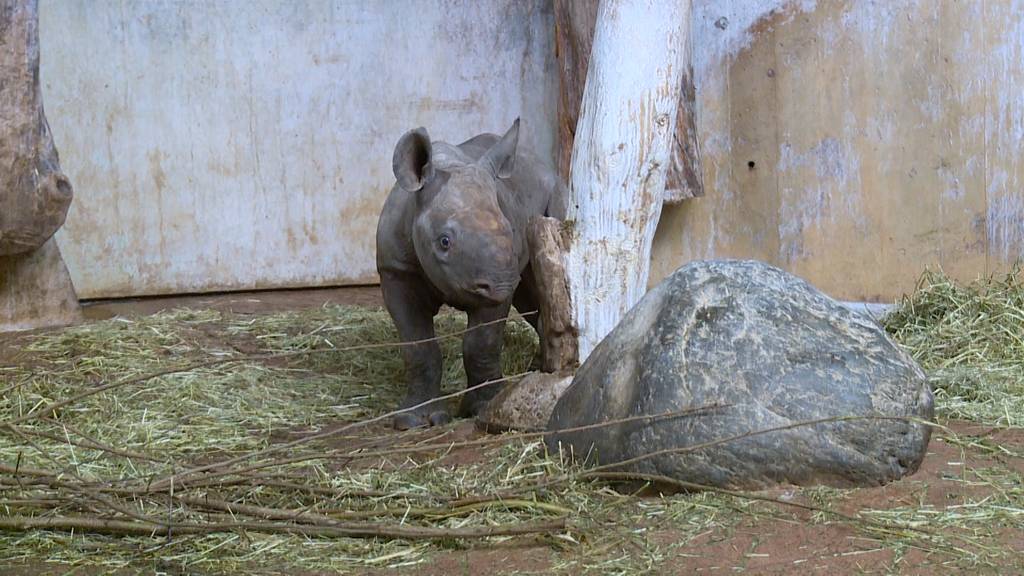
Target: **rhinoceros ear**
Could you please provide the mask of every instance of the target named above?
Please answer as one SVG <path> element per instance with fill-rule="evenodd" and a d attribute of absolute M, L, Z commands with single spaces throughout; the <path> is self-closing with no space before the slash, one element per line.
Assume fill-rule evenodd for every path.
<path fill-rule="evenodd" d="M 502 138 L 496 143 L 481 157 L 480 162 L 484 167 L 488 168 L 495 177 L 503 179 L 509 178 L 512 174 L 514 167 L 519 134 L 520 119 L 518 117 Z"/>
<path fill-rule="evenodd" d="M 402 136 L 395 148 L 393 156 L 393 171 L 399 185 L 404 189 L 410 192 L 419 191 L 433 175 L 432 156 L 432 148 L 429 136 L 425 128 L 421 127 L 409 131 Z"/>

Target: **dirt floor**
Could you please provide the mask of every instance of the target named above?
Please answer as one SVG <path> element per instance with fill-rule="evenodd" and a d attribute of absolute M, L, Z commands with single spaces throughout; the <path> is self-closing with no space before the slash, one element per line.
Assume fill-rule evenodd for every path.
<path fill-rule="evenodd" d="M 899 551 L 881 544 L 846 522 L 824 522 L 812 512 L 778 504 L 766 504 L 753 513 L 748 510 L 735 510 L 740 520 L 732 526 L 708 530 L 675 549 L 647 573 L 670 575 L 709 574 L 761 574 L 765 575 L 840 574 L 1024 574 L 1024 533 L 1015 529 L 1001 530 L 998 545 L 1014 550 L 1021 558 L 1009 558 L 1002 567 L 959 569 L 945 564 L 944 554 L 913 546 Z M 909 506 L 941 509 L 986 498 L 989 488 L 974 486 L 965 476 L 965 470 L 1005 468 L 1024 474 L 1023 459 L 966 451 L 939 438 L 933 441 L 921 469 L 915 475 L 883 487 L 843 491 L 834 509 L 852 515 L 863 509 L 883 509 Z M 491 545 L 474 545 L 468 549 L 451 549 L 431 553 L 425 562 L 407 568 L 351 571 L 347 573 L 434 576 L 512 574 L 548 574 L 567 551 L 553 549 L 549 540 L 524 538 Z M 1002 447 L 1024 455 L 1024 430 L 1001 431 L 994 438 L 991 430 L 965 423 L 950 422 L 950 429 L 962 439 L 996 439 Z M 67 567 L 38 562 L 21 562 L 6 565 L 0 560 L 0 574 L 23 574 L 33 576 L 69 574 Z M 651 541 L 667 547 L 679 541 L 680 535 L 669 522 L 618 528 L 623 529 L 647 528 Z M 442 463 L 457 467 L 480 463 L 486 456 L 482 451 L 468 449 L 451 452 Z M 817 504 L 800 490 L 782 488 L 756 493 L 785 502 Z M 457 441 L 482 437 L 471 422 L 461 422 L 445 435 L 446 440 Z M 394 432 L 384 425 L 367 430 L 365 436 L 385 438 Z M 294 576 L 322 576 L 333 572 L 298 572 Z M 101 574 L 97 569 L 74 570 L 73 574 Z M 640 498 L 657 499 L 658 495 L 649 491 Z M 186 574 L 168 567 L 163 574 Z M 118 575 L 138 573 L 133 571 L 116 571 Z M 435 434 L 420 432 L 424 439 Z M 377 461 L 369 466 L 389 465 Z"/>
<path fill-rule="evenodd" d="M 778 502 L 759 502 L 752 506 L 735 503 L 735 522 L 727 522 L 697 534 L 677 529 L 671 521 L 651 521 L 633 526 L 607 526 L 608 531 L 644 530 L 650 543 L 667 551 L 646 574 L 924 574 L 977 573 L 1024 574 L 1024 535 L 1017 526 L 995 529 L 982 546 L 995 546 L 1014 551 L 995 566 L 969 567 L 951 564 L 946 552 L 923 545 L 921 539 L 906 538 L 906 546 L 892 546 L 891 537 L 857 524 L 786 504 L 829 505 L 832 509 L 854 517 L 864 510 L 880 511 L 905 509 L 946 511 L 960 507 L 967 511 L 999 490 L 1018 490 L 1024 471 L 1024 429 L 997 429 L 960 421 L 948 421 L 946 431 L 936 431 L 923 466 L 915 475 L 883 487 L 839 491 L 786 488 L 756 493 Z M 381 305 L 378 287 L 226 294 L 89 303 L 84 310 L 89 320 L 146 315 L 174 308 L 214 309 L 243 315 L 315 308 L 327 303 L 377 307 Z M 546 574 L 555 571 L 560 563 L 578 553 L 571 545 L 554 545 L 550 537 L 524 537 L 498 543 L 442 546 L 427 553 L 427 561 L 392 570 L 366 568 L 357 573 L 432 576 L 467 574 Z M 103 571 L 89 569 L 77 570 L 40 560 L 9 563 L 0 558 L 0 574 L 97 574 Z M 456 468 L 487 463 L 488 452 L 469 448 L 448 452 L 441 463 Z M 470 421 L 462 421 L 443 432 L 445 442 L 483 437 Z M 396 433 L 382 423 L 363 430 L 363 438 L 386 438 Z M 607 547 L 608 554 L 630 554 L 629 544 L 618 545 L 612 538 Z M 999 475 L 1009 484 L 977 480 L 982 473 Z M 395 464 L 386 458 L 362 466 L 385 467 Z M 437 431 L 420 431 L 422 438 L 437 441 Z M 660 498 L 650 487 L 641 497 L 656 501 Z M 303 434 L 300 429 L 283 434 L 281 441 Z M 184 573 L 169 567 L 155 571 L 171 574 Z M 936 529 L 922 524 L 923 531 Z M 328 574 L 314 571 L 305 574 Z"/>
<path fill-rule="evenodd" d="M 83 303 L 83 314 L 87 320 L 105 320 L 118 315 L 127 316 L 152 314 L 166 310 L 183 307 L 187 308 L 208 309 L 248 314 L 264 314 L 281 311 L 306 309 L 331 304 L 377 307 L 384 306 L 379 286 L 357 286 L 316 289 L 275 290 L 142 298 L 92 301 Z"/>
<path fill-rule="evenodd" d="M 1024 532 L 1014 528 L 1000 532 L 1000 544 L 1022 555 L 999 569 L 966 569 L 962 571 L 944 564 L 943 556 L 914 546 L 900 553 L 880 544 L 843 522 L 821 523 L 814 518 L 816 513 L 779 504 L 769 504 L 757 513 L 738 512 L 745 517 L 734 526 L 707 531 L 676 550 L 650 573 L 667 575 L 724 574 L 800 575 L 805 574 L 906 574 L 925 575 L 959 573 L 1024 574 Z M 942 437 L 934 439 L 920 470 L 912 476 L 882 487 L 843 491 L 835 510 L 852 515 L 863 509 L 882 509 L 908 506 L 942 508 L 976 502 L 990 494 L 990 488 L 973 483 L 965 476 L 965 470 L 1005 468 L 1024 475 L 1024 458 L 984 454 L 948 444 Z M 532 573 L 543 574 L 558 560 L 548 544 L 516 542 L 511 545 L 434 554 L 429 563 L 396 571 L 365 572 L 369 574 L 402 574 L 428 576 Z M 1024 454 L 1024 430 L 994 431 L 968 423 L 953 421 L 947 425 L 961 440 L 992 440 L 1018 455 Z M 798 489 L 779 488 L 756 493 L 785 502 L 817 504 Z M 650 527 L 653 540 L 666 546 L 678 541 L 681 535 L 667 523 Z M 447 457 L 446 462 L 462 466 L 481 461 L 482 453 L 460 449 Z M 451 440 L 467 439 L 482 436 L 468 421 L 458 425 Z M 659 496 L 650 489 L 640 497 L 655 498 Z M 388 434 L 383 426 L 376 432 Z"/>

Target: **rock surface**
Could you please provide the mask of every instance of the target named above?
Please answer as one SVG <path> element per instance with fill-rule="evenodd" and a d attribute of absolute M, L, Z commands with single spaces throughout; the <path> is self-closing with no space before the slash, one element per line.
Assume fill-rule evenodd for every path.
<path fill-rule="evenodd" d="M 70 277 L 55 240 L 51 238 L 42 247 L 27 254 L 12 256 L 0 256 L 0 332 L 34 329 L 53 326 L 73 324 L 81 320 L 80 306 Z"/>
<path fill-rule="evenodd" d="M 548 448 L 571 447 L 574 454 L 605 466 L 661 450 L 684 447 L 815 419 L 860 415 L 932 418 L 934 400 L 922 369 L 888 337 L 878 324 L 842 306 L 802 280 L 758 261 L 698 261 L 680 269 L 647 294 L 591 354 L 555 407 L 548 425 Z M 660 454 L 615 469 L 662 475 L 702 485 L 751 489 L 780 484 L 851 486 L 879 485 L 916 471 L 926 451 L 931 427 L 906 420 L 874 419 L 824 423 L 751 436 L 695 451 Z M 724 406 L 709 413 L 629 423 L 559 435 L 556 430 L 635 416 L 657 414 L 714 404 Z"/>

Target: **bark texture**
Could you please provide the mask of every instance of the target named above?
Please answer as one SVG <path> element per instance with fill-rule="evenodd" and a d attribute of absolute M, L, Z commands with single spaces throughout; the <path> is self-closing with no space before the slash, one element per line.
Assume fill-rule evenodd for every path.
<path fill-rule="evenodd" d="M 555 0 L 556 39 L 556 54 L 559 64 L 561 85 L 558 118 L 559 126 L 559 154 L 558 165 L 561 176 L 568 182 L 573 146 L 590 58 L 599 4 L 599 0 Z M 681 80 L 682 99 L 680 99 L 664 201 L 671 204 L 690 198 L 704 196 L 704 189 L 700 150 L 696 129 L 696 105 L 691 58 L 692 51 L 689 39 L 686 44 L 685 68 Z"/>
<path fill-rule="evenodd" d="M 567 261 L 567 275 L 573 302 L 573 321 L 579 332 L 579 354 L 582 361 L 646 291 L 652 240 L 659 220 L 675 132 L 690 25 L 690 2 L 682 0 L 604 0 L 600 5 L 573 149 L 567 218 L 571 231 Z"/>
<path fill-rule="evenodd" d="M 528 225 L 528 240 L 533 274 L 539 294 L 542 358 L 542 371 L 549 373 L 560 373 L 574 370 L 578 364 L 577 331 L 572 320 L 570 297 L 564 262 L 566 243 L 562 233 L 562 221 L 547 217 L 534 217 Z"/>
<path fill-rule="evenodd" d="M 32 328 L 69 322 L 77 317 L 78 305 L 68 272 L 52 237 L 64 222 L 72 197 L 72 186 L 60 169 L 58 155 L 44 114 L 39 76 L 38 0 L 0 0 L 0 330 Z"/>

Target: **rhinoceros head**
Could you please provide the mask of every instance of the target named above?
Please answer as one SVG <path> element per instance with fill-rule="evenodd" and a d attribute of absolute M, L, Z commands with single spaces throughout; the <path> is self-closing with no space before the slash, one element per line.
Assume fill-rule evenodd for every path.
<path fill-rule="evenodd" d="M 432 143 L 424 127 L 403 134 L 394 151 L 393 168 L 399 187 L 416 195 L 412 237 L 417 257 L 426 275 L 450 303 L 467 307 L 491 306 L 508 301 L 520 280 L 519 252 L 512 226 L 500 208 L 498 200 L 499 180 L 510 179 L 514 165 L 519 129 L 518 118 L 509 130 L 476 160 L 458 147 L 440 142 Z"/>

